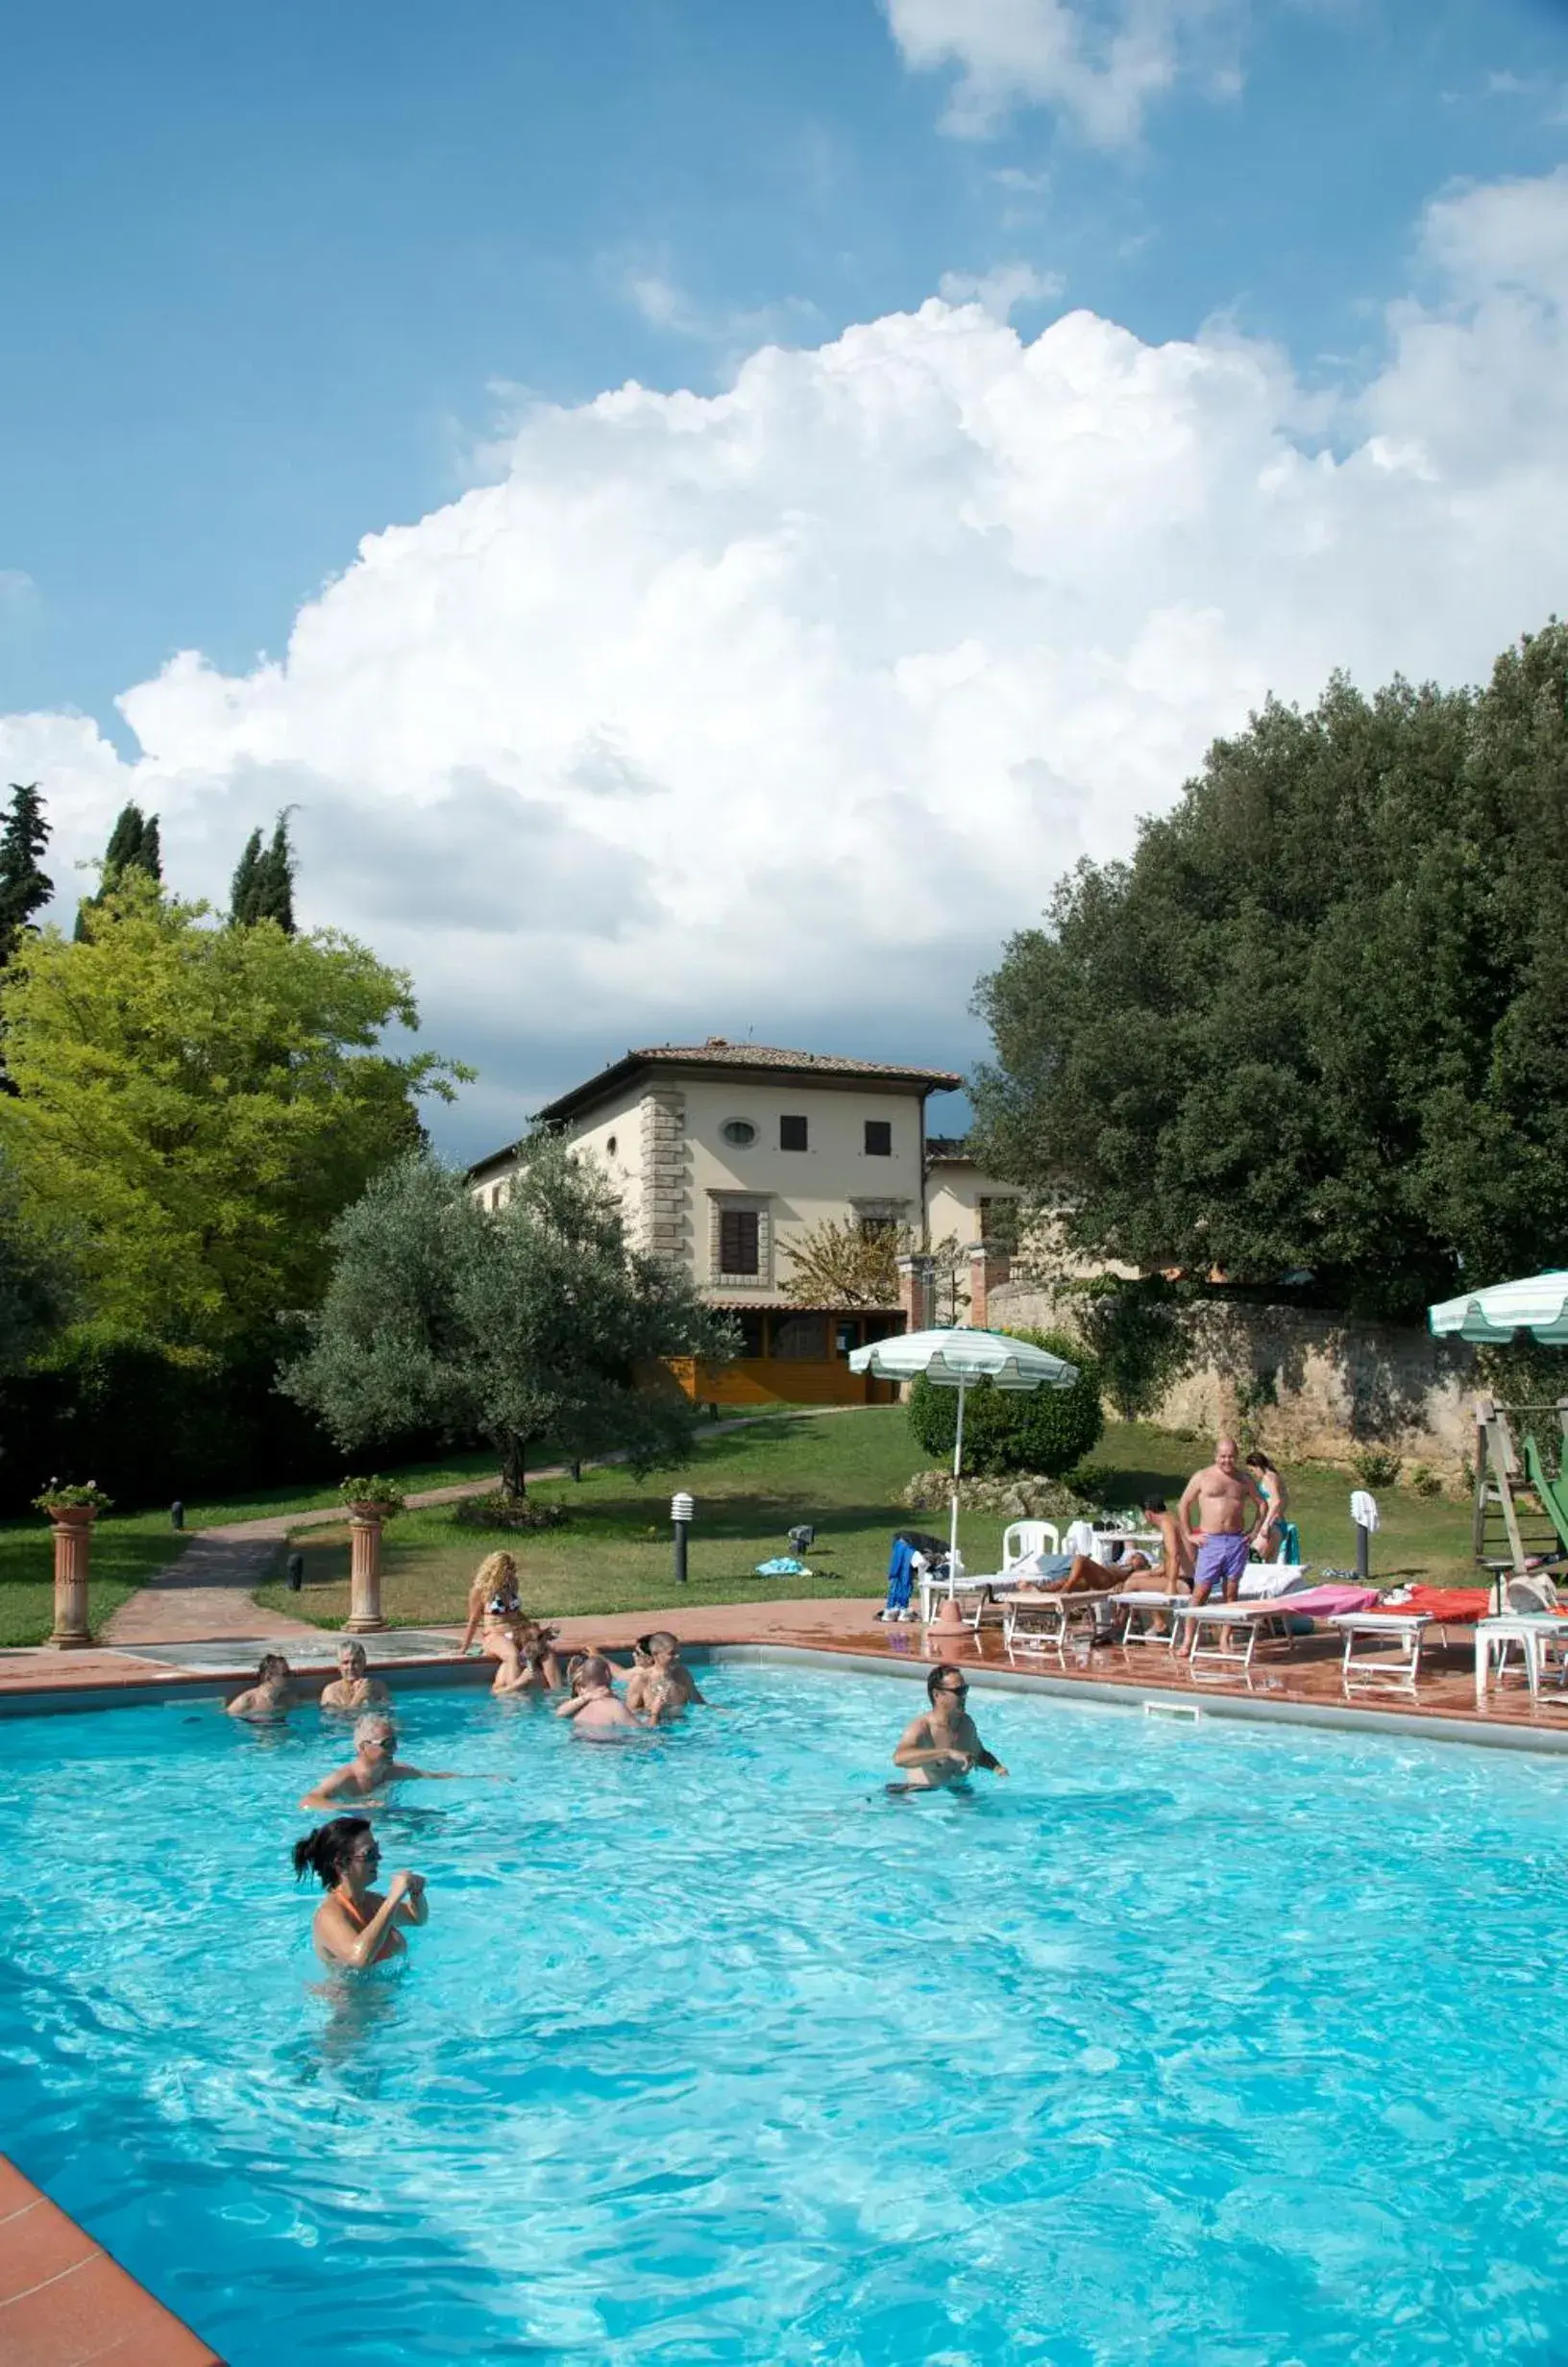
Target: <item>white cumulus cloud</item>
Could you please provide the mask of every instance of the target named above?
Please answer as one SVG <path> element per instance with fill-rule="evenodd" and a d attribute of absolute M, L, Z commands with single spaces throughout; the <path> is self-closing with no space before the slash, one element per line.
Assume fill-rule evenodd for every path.
<path fill-rule="evenodd" d="M 170 876 L 219 898 L 249 827 L 296 803 L 304 918 L 352 927 L 415 972 L 431 1039 L 484 1070 L 453 1142 L 506 1140 L 530 1103 L 633 1042 L 713 1033 L 943 1059 L 975 1048 L 965 1007 L 974 978 L 1078 855 L 1126 851 L 1139 815 L 1169 805 L 1214 733 L 1236 728 L 1268 690 L 1311 701 L 1337 664 L 1370 685 L 1393 672 L 1475 679 L 1503 644 L 1562 604 L 1568 530 L 1568 366 L 1564 332 L 1568 175 L 1445 196 L 1424 223 L 1421 293 L 1389 308 L 1385 358 L 1370 383 L 1308 395 L 1279 352 L 1223 332 L 1156 347 L 1083 309 L 1025 339 L 980 304 L 941 301 L 855 327 L 815 350 L 758 350 L 720 395 L 625 388 L 524 418 L 497 477 L 416 523 L 367 538 L 344 573 L 298 614 L 284 656 L 230 678 L 188 652 L 119 701 L 140 752 L 126 762 L 89 719 L 55 714 L 0 717 L 0 777 L 44 780 L 65 890 L 128 795 L 161 814 Z"/>
<path fill-rule="evenodd" d="M 1212 95 L 1234 96 L 1240 84 L 1233 47 L 1240 0 L 883 0 L 889 25 L 903 61 L 913 70 L 958 67 L 943 127 L 960 136 L 985 136 L 1020 107 L 1044 107 L 1060 111 L 1092 144 L 1116 148 L 1136 139 L 1150 104 L 1170 90 L 1184 71 L 1201 68 Z"/>

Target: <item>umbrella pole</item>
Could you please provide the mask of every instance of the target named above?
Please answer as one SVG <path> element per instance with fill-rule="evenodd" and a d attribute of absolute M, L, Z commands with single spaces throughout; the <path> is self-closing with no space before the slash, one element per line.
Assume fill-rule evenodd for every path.
<path fill-rule="evenodd" d="M 959 1386 L 951 1500 L 948 1572 L 948 1590 L 950 1598 L 954 1590 L 953 1564 L 957 1549 L 957 1535 L 966 1394 L 966 1386 L 961 1382 Z"/>

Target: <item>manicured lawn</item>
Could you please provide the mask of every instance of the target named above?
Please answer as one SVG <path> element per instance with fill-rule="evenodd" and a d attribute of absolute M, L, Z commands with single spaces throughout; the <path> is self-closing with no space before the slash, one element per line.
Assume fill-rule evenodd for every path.
<path fill-rule="evenodd" d="M 89 1621 L 94 1635 L 131 1594 L 178 1555 L 182 1541 L 171 1532 L 166 1511 L 103 1518 L 94 1524 L 88 1595 Z M 53 1626 L 53 1540 L 47 1519 L 41 1516 L 29 1519 L 0 1522 L 0 1648 L 44 1642 Z"/>
<path fill-rule="evenodd" d="M 528 1607 L 544 1615 L 593 1614 L 668 1606 L 674 1597 L 669 1518 L 670 1494 L 683 1487 L 698 1499 L 685 1600 L 693 1604 L 883 1592 L 891 1533 L 908 1524 L 945 1533 L 945 1513 L 910 1514 L 897 1501 L 906 1480 L 925 1460 L 911 1441 L 903 1409 L 891 1407 L 762 1423 L 707 1440 L 685 1469 L 636 1482 L 622 1470 L 590 1471 L 581 1483 L 541 1482 L 538 1497 L 570 1507 L 568 1527 L 516 1541 Z M 469 1578 L 485 1552 L 510 1539 L 456 1526 L 447 1507 L 405 1516 L 386 1531 L 384 1600 L 388 1618 L 398 1625 L 454 1622 L 463 1616 Z M 1374 1570 L 1381 1579 L 1416 1571 L 1438 1583 L 1469 1583 L 1467 1506 L 1393 1490 L 1383 1498 L 1384 1528 L 1375 1542 Z M 1114 1502 L 1161 1492 L 1173 1503 L 1209 1445 L 1140 1426 L 1113 1425 L 1094 1459 L 1116 1469 Z M 1348 1475 L 1305 1467 L 1287 1476 L 1308 1559 L 1343 1567 L 1354 1563 Z M 329 1626 L 347 1615 L 347 1526 L 303 1532 L 295 1541 L 306 1557 L 305 1590 L 264 1589 L 260 1600 Z M 810 1581 L 755 1578 L 754 1564 L 787 1550 L 787 1530 L 801 1521 L 818 1525 Z M 973 1513 L 960 1520 L 960 1543 L 971 1570 L 995 1566 L 1003 1523 Z"/>

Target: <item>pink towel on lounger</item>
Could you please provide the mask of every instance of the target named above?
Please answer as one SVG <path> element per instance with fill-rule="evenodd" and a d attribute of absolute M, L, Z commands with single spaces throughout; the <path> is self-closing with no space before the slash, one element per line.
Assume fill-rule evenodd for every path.
<path fill-rule="evenodd" d="M 1346 1583 L 1328 1583 L 1280 1598 L 1276 1607 L 1282 1615 L 1325 1618 L 1373 1608 L 1381 1600 L 1377 1590 Z"/>

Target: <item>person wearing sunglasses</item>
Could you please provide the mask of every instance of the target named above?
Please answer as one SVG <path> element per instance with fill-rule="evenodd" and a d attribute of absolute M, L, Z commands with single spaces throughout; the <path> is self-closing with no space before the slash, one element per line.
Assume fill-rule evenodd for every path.
<path fill-rule="evenodd" d="M 894 1792 L 948 1788 L 964 1783 L 975 1767 L 1006 1777 L 1007 1767 L 984 1746 L 967 1708 L 968 1683 L 959 1667 L 944 1665 L 933 1668 L 927 1676 L 928 1711 L 910 1723 L 894 1753 L 894 1764 L 905 1772 L 906 1782 L 888 1787 Z"/>

